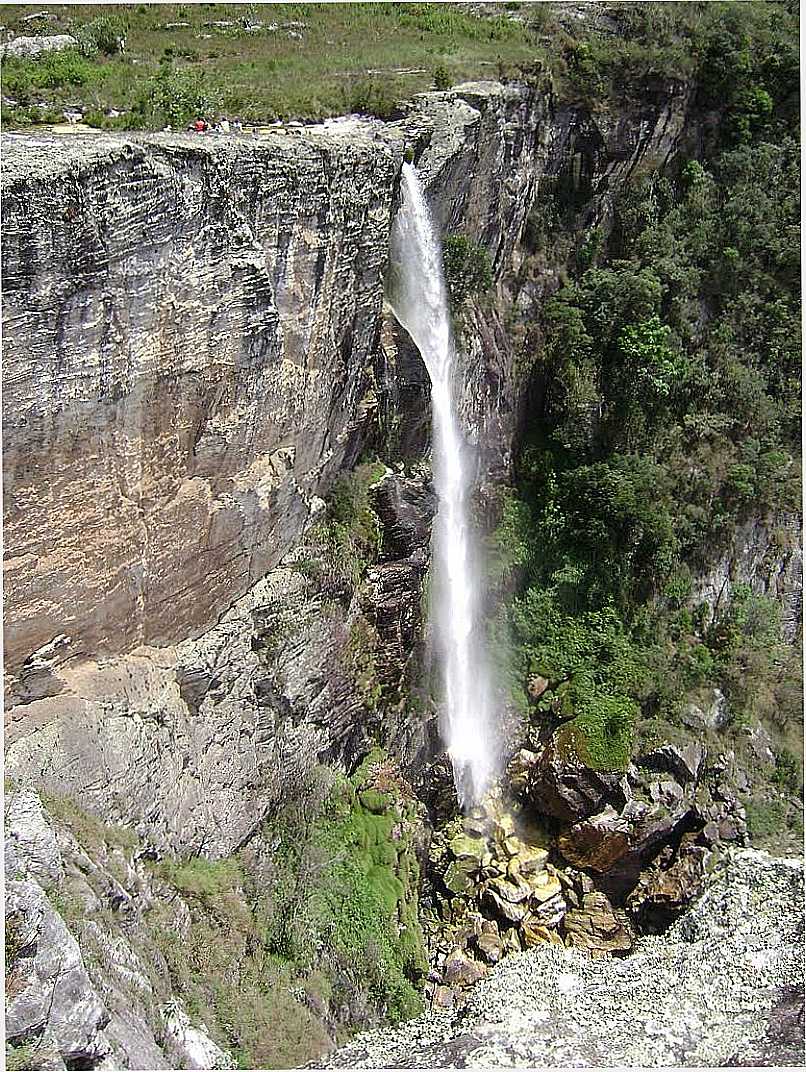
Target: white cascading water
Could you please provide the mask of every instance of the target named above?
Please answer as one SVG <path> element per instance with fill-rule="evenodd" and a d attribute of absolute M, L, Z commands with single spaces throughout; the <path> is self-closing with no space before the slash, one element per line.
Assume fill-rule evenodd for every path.
<path fill-rule="evenodd" d="M 402 175 L 402 203 L 394 221 L 391 238 L 392 302 L 395 314 L 420 351 L 431 380 L 434 480 L 439 502 L 432 541 L 431 624 L 441 657 L 445 696 L 441 724 L 443 738 L 452 761 L 455 785 L 463 809 L 480 802 L 495 772 L 497 752 L 492 717 L 491 690 L 480 620 L 481 580 L 469 512 L 472 475 L 460 427 L 455 393 L 456 357 L 439 240 L 414 166 L 404 163 Z"/>

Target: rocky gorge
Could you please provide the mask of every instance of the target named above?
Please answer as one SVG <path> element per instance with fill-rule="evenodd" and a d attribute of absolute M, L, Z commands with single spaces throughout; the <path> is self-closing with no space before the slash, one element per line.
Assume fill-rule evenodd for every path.
<path fill-rule="evenodd" d="M 424 618 L 434 497 L 429 475 L 428 374 L 384 298 L 389 236 L 403 160 L 414 159 L 442 233 L 468 236 L 487 251 L 494 286 L 461 308 L 462 416 L 477 460 L 479 516 L 495 514 L 496 487 L 509 478 L 526 408 L 540 391 L 539 379 L 520 365 L 519 320 L 561 284 L 558 263 L 529 268 L 523 238 L 531 208 L 548 181 L 570 181 L 578 195 L 577 229 L 609 227 L 614 195 L 640 171 L 661 168 L 712 135 L 689 87 L 672 83 L 616 117 L 559 102 L 542 74 L 531 85 L 471 83 L 414 98 L 392 122 L 358 117 L 250 138 L 149 134 L 78 137 L 4 135 L 3 171 L 5 616 L 8 1041 L 42 1068 L 120 1068 L 285 1067 L 316 1060 L 358 1027 L 413 1015 L 423 997 L 439 1010 L 421 1062 L 602 1061 L 580 1044 L 517 1053 L 497 1034 L 486 1050 L 466 1024 L 500 992 L 523 990 L 526 1019 L 535 977 L 613 971 L 623 985 L 694 939 L 713 944 L 713 871 L 726 847 L 746 845 L 746 762 L 719 739 L 724 697 L 709 695 L 689 712 L 689 735 L 639 748 L 624 771 L 606 772 L 584 763 L 569 745 L 562 680 L 529 679 L 533 710 L 525 721 L 507 710 L 507 778 L 485 806 L 460 817 L 437 733 Z M 787 639 L 799 636 L 802 558 L 797 517 L 754 517 L 698 579 L 700 597 L 716 612 L 742 582 L 781 602 Z M 378 924 L 341 936 L 339 912 L 356 910 L 323 883 L 324 853 L 339 862 L 342 887 L 372 901 L 394 932 L 371 986 L 344 967 L 354 940 L 364 951 Z M 769 890 L 770 927 L 799 907 L 796 867 L 731 850 L 737 891 Z M 771 973 L 749 1039 L 763 1035 L 763 1018 L 799 980 L 786 937 L 762 951 Z M 658 1044 L 649 1063 L 747 1056 L 727 1029 L 709 1051 L 689 1035 Z M 411 1064 L 412 1023 L 397 1042 L 357 1043 L 335 1062 Z M 297 930 L 311 917 L 323 931 L 314 960 L 301 965 Z M 749 746 L 769 765 L 762 730 L 748 726 Z M 578 1040 L 594 1021 L 572 1025 L 565 1011 L 556 1014 Z M 647 1056 L 620 1038 L 625 1065 Z M 285 1018 L 294 1037 L 273 1037 L 269 1024 Z M 708 887 L 695 915 L 679 915 Z M 269 974 L 273 1005 L 261 1003 Z"/>

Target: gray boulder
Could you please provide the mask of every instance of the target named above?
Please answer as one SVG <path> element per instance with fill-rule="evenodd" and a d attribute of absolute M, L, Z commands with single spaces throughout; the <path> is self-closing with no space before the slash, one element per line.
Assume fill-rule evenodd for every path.
<path fill-rule="evenodd" d="M 62 51 L 78 47 L 78 41 L 74 36 L 64 34 L 49 36 L 19 36 L 6 43 L 0 51 L 0 58 L 5 59 L 9 57 L 20 58 L 37 58 L 48 53 Z"/>
<path fill-rule="evenodd" d="M 30 875 L 45 891 L 58 886 L 63 878 L 64 870 L 55 832 L 43 809 L 37 793 L 29 789 L 12 789 L 6 795 L 5 832 L 5 854 L 6 876 L 20 878 Z"/>
<path fill-rule="evenodd" d="M 12 880 L 6 885 L 6 942 L 12 944 L 15 955 L 9 959 L 6 1016 L 6 1036 L 9 1043 L 21 1042 L 44 1034 L 54 1042 L 62 1059 L 74 1067 L 82 1067 L 85 1062 L 97 1063 L 107 1055 L 110 1048 L 103 1031 L 110 1019 L 108 1011 L 95 990 L 86 971 L 78 944 L 40 887 L 35 882 Z"/>
<path fill-rule="evenodd" d="M 672 774 L 681 784 L 685 785 L 691 782 L 697 783 L 705 758 L 705 749 L 695 740 L 683 746 L 670 744 L 666 744 L 640 757 L 639 761 L 641 765 L 650 769 Z"/>

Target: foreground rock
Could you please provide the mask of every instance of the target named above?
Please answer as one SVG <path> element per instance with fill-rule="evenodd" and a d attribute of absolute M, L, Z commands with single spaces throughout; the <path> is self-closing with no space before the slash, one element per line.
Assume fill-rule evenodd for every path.
<path fill-rule="evenodd" d="M 733 850 L 696 905 L 662 937 L 644 938 L 634 955 L 624 958 L 593 958 L 581 952 L 545 945 L 511 958 L 489 972 L 460 1013 L 439 1012 L 413 1020 L 397 1030 L 365 1034 L 333 1055 L 326 1067 L 651 1066 L 713 1066 L 755 1063 L 768 1052 L 777 1064 L 800 1065 L 804 1059 L 802 1030 L 793 1030 L 803 1019 L 803 859 L 776 859 L 754 850 Z"/>
<path fill-rule="evenodd" d="M 205 1025 L 192 1024 L 182 1004 L 172 996 L 170 975 L 142 919 L 166 893 L 150 886 L 141 861 L 137 877 L 121 851 L 98 843 L 94 862 L 64 826 L 57 831 L 36 793 L 26 789 L 7 792 L 5 822 L 6 1041 L 17 1068 L 233 1068 L 234 1061 L 207 1036 Z M 177 929 L 185 905 L 174 896 Z M 114 876 L 124 877 L 131 893 Z"/>
<path fill-rule="evenodd" d="M 79 41 L 68 33 L 49 36 L 19 36 L 13 39 L 0 48 L 0 58 L 37 58 L 48 53 L 63 51 L 79 47 Z"/>

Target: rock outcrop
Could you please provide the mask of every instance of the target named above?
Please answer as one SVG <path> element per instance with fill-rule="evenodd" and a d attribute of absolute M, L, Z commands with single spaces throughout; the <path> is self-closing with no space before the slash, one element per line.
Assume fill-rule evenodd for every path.
<path fill-rule="evenodd" d="M 707 603 L 711 617 L 726 610 L 731 601 L 735 585 L 749 585 L 753 593 L 774 599 L 781 606 L 781 627 L 784 638 L 791 643 L 802 631 L 803 536 L 802 518 L 791 514 L 778 514 L 765 519 L 752 519 L 739 526 L 732 537 L 730 545 L 710 563 L 706 565 L 695 579 L 691 598 L 694 603 Z"/>
<path fill-rule="evenodd" d="M 104 135 L 69 143 L 48 136 L 10 135 L 4 151 L 5 655 L 9 770 L 18 778 L 81 798 L 106 818 L 137 823 L 161 844 L 227 853 L 263 816 L 275 770 L 293 770 L 293 756 L 353 756 L 368 716 L 349 666 L 350 615 L 335 622 L 303 602 L 311 595 L 288 555 L 339 473 L 353 465 L 362 446 L 378 442 L 379 405 L 399 398 L 408 374 L 382 304 L 388 233 L 403 150 L 413 146 L 431 199 L 446 224 L 486 241 L 502 269 L 511 257 L 532 195 L 550 104 L 533 90 L 488 83 L 416 98 L 398 124 L 369 120 L 259 138 Z M 418 625 L 430 506 L 425 491 L 413 547 L 404 518 L 390 520 L 388 543 L 372 571 L 367 614 L 386 662 L 409 645 Z M 505 444 L 514 432 L 513 407 L 487 391 L 486 357 L 469 377 L 464 411 L 479 440 Z M 296 640 L 284 666 L 271 664 L 277 645 L 264 638 L 272 615 L 294 624 Z M 403 751 L 418 749 L 402 712 L 399 735 Z M 416 354 L 419 364 L 418 413 L 427 408 L 427 379 Z M 492 189 L 498 167 L 512 175 L 504 189 Z M 398 508 L 381 494 L 379 511 Z"/>
<path fill-rule="evenodd" d="M 202 631 L 278 562 L 307 517 L 310 498 L 354 460 L 366 407 L 378 331 L 395 160 L 389 147 L 365 134 L 346 143 L 322 137 L 195 142 L 189 136 L 145 136 L 141 141 L 102 134 L 77 146 L 40 137 L 10 136 L 4 155 L 4 439 L 6 576 L 6 667 L 13 675 L 59 636 L 58 662 L 127 652 L 140 644 L 167 645 Z"/>
<path fill-rule="evenodd" d="M 662 937 L 646 937 L 632 956 L 621 958 L 591 957 L 585 952 L 543 944 L 491 968 L 459 1012 L 436 1011 L 396 1028 L 361 1035 L 325 1062 L 325 1067 L 692 1067 L 758 1063 L 765 1054 L 774 1055 L 778 1064 L 797 1066 L 803 1063 L 803 859 L 777 859 L 756 851 L 732 849 L 720 872 L 712 875 L 700 901 Z"/>
<path fill-rule="evenodd" d="M 91 859 L 68 832 L 55 830 L 37 795 L 27 789 L 7 792 L 6 821 L 6 1039 L 13 1047 L 28 1046 L 34 1068 L 182 1068 L 233 1067 L 233 1061 L 196 1025 L 191 1025 L 187 1012 L 171 995 L 171 983 L 159 952 L 143 921 L 143 914 L 161 900 L 164 890 L 152 888 L 147 871 L 139 864 L 139 877 L 125 879 L 133 897 L 115 877 L 126 856 L 108 845 Z M 179 901 L 171 908 L 177 921 L 187 909 Z M 97 925 L 105 908 L 112 915 L 105 928 Z M 74 918 L 73 929 L 68 929 L 65 918 Z"/>
<path fill-rule="evenodd" d="M 18 35 L 0 47 L 0 60 L 8 57 L 21 58 L 38 58 L 46 54 L 78 48 L 80 42 L 70 34 L 57 34 L 48 36 L 32 36 Z"/>
<path fill-rule="evenodd" d="M 682 745 L 665 743 L 637 757 L 625 773 L 597 771 L 586 764 L 574 750 L 558 748 L 557 733 L 549 733 L 535 751 L 523 748 L 514 753 L 507 770 L 511 787 L 522 803 L 526 813 L 555 819 L 556 848 L 564 861 L 594 878 L 598 893 L 607 894 L 619 908 L 626 908 L 640 931 L 659 931 L 669 925 L 700 891 L 708 854 L 716 847 L 745 842 L 747 835 L 746 811 L 737 798 L 735 780 L 724 776 L 729 761 L 723 754 L 708 759 L 706 750 L 696 739 Z M 587 920 L 580 932 L 603 929 Z M 579 891 L 583 896 L 594 889 Z"/>

